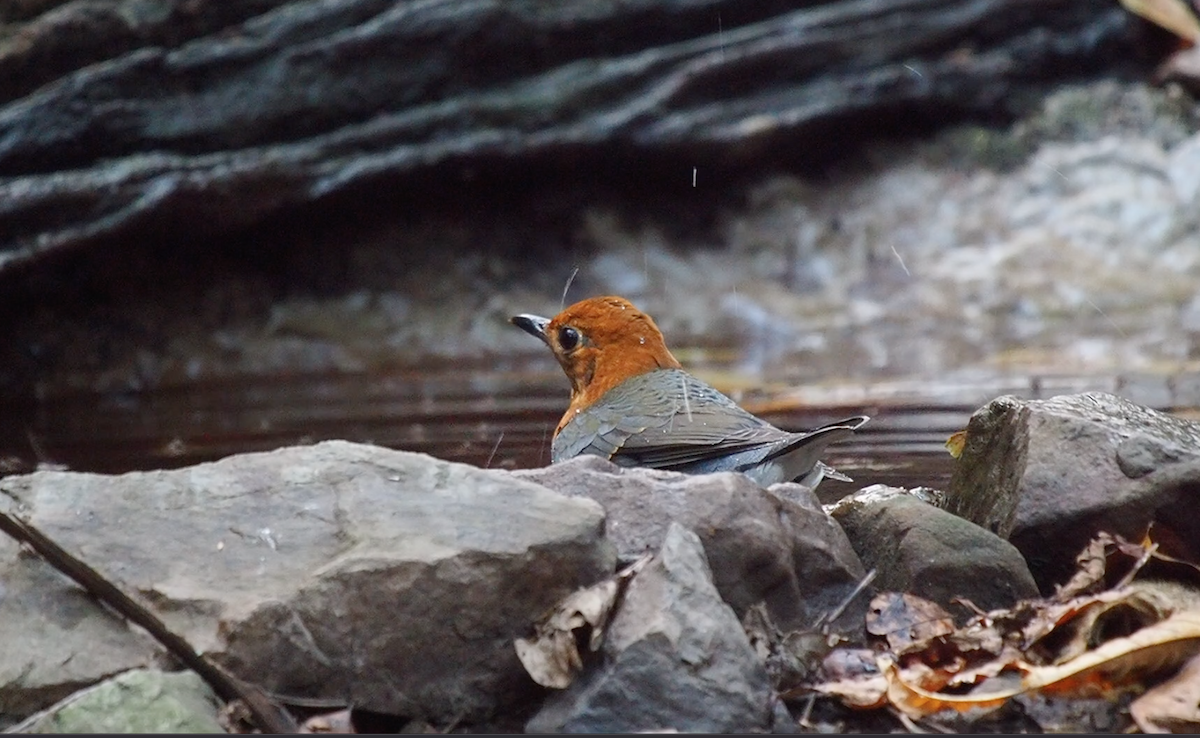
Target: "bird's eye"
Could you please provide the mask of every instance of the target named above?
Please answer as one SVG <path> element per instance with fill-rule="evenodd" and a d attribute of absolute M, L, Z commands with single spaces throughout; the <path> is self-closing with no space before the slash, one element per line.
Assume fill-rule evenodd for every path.
<path fill-rule="evenodd" d="M 576 348 L 581 341 L 581 335 L 576 329 L 569 327 L 564 327 L 559 330 L 558 337 L 558 342 L 563 351 L 570 351 Z"/>

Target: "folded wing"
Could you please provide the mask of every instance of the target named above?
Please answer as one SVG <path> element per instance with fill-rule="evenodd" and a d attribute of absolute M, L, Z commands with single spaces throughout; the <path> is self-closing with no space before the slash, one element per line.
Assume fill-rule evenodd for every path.
<path fill-rule="evenodd" d="M 665 369 L 633 377 L 607 392 L 601 400 L 570 421 L 555 440 L 552 452 L 554 462 L 583 454 L 601 455 L 622 466 L 638 466 L 692 472 L 728 470 L 739 471 L 790 453 L 808 444 L 813 447 L 813 464 L 822 448 L 853 433 L 867 418 L 854 417 L 807 433 L 791 433 L 777 428 L 742 409 L 716 389 L 679 369 Z"/>

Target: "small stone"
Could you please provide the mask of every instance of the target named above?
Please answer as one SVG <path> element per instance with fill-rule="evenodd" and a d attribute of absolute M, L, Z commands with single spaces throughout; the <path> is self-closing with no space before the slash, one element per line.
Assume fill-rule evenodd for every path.
<path fill-rule="evenodd" d="M 1015 547 L 993 533 L 964 519 L 931 505 L 903 489 L 874 485 L 834 505 L 832 514 L 842 525 L 864 564 L 876 570 L 875 586 L 881 590 L 912 593 L 965 615 L 968 611 L 951 601 L 956 597 L 963 597 L 985 610 L 1009 607 L 1021 599 L 1038 596 L 1038 589 L 1024 559 Z"/>

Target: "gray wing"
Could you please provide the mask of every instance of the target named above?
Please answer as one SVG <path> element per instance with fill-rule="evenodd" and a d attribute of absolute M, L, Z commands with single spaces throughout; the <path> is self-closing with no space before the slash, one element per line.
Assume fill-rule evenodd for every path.
<path fill-rule="evenodd" d="M 621 465 L 673 469 L 690 466 L 736 454 L 739 466 L 758 462 L 799 435 L 783 431 L 748 413 L 716 389 L 681 370 L 668 368 L 633 377 L 607 392 L 601 400 L 570 421 L 555 440 L 552 452 L 555 461 L 583 454 L 601 455 Z M 762 451 L 746 455 L 737 452 Z"/>

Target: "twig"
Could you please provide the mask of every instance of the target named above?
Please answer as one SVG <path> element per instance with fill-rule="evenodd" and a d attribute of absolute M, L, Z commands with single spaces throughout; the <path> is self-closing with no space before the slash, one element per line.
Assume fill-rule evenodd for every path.
<path fill-rule="evenodd" d="M 1136 575 L 1149 561 L 1154 556 L 1158 549 L 1159 545 L 1156 541 L 1144 548 L 1143 552 L 1131 569 L 1117 584 L 1113 589 L 1119 589 L 1128 586 L 1132 581 Z"/>
<path fill-rule="evenodd" d="M 806 729 L 811 729 L 813 726 L 810 721 L 811 716 L 817 694 L 814 692 L 809 694 L 803 712 L 797 722 L 798 725 Z"/>
<path fill-rule="evenodd" d="M 821 625 L 835 621 L 843 612 L 848 605 L 872 582 L 876 575 L 876 570 L 872 568 L 856 586 L 842 601 L 838 606 L 831 611 L 820 616 L 813 627 L 814 630 L 819 629 Z"/>
<path fill-rule="evenodd" d="M 901 711 L 893 708 L 892 713 L 909 732 L 913 734 L 925 734 L 929 732 L 923 728 Z"/>
<path fill-rule="evenodd" d="M 92 568 L 66 551 L 30 524 L 16 517 L 0 512 L 0 530 L 20 542 L 27 544 L 47 562 L 125 618 L 146 630 L 169 651 L 207 682 L 218 696 L 226 702 L 240 698 L 246 705 L 258 726 L 264 733 L 285 734 L 298 732 L 298 725 L 283 709 L 269 700 L 257 686 L 243 682 L 197 653 L 185 639 L 172 631 L 157 617 Z"/>

